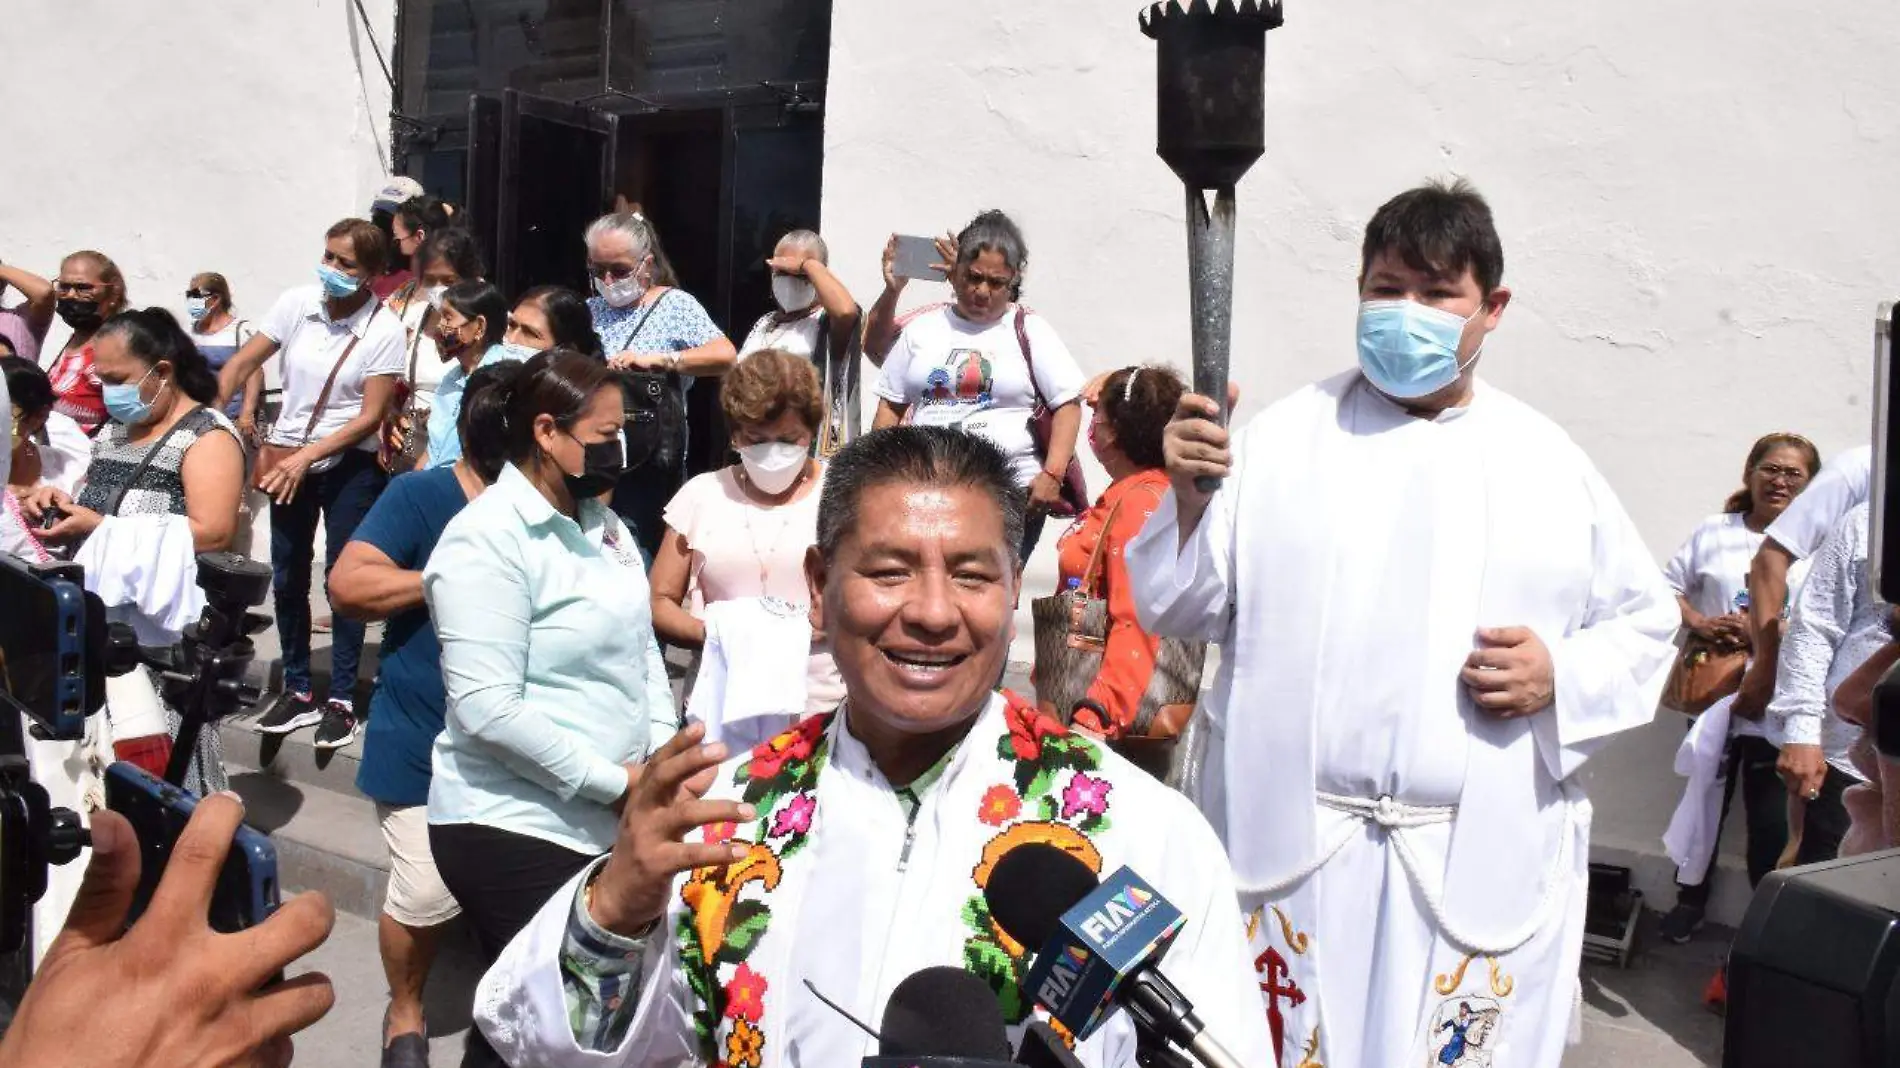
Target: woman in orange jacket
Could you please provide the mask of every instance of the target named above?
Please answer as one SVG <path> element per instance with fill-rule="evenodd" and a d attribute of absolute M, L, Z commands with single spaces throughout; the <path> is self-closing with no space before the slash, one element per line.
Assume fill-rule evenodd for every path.
<path fill-rule="evenodd" d="M 1074 713 L 1075 726 L 1113 741 L 1124 736 L 1134 723 L 1143 695 L 1149 687 L 1160 639 L 1141 630 L 1122 552 L 1169 492 L 1170 483 L 1163 469 L 1162 436 L 1185 387 L 1177 372 L 1159 365 L 1122 368 L 1100 380 L 1087 433 L 1088 444 L 1112 480 L 1093 506 L 1077 518 L 1059 542 L 1060 589 L 1080 587 L 1098 543 L 1107 538 L 1096 586 L 1108 602 L 1109 620 L 1101 672 Z"/>

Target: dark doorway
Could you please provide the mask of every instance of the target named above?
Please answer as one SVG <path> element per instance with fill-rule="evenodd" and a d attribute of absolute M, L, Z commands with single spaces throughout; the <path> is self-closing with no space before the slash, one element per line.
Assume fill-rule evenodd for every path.
<path fill-rule="evenodd" d="M 581 236 L 588 221 L 604 211 L 635 204 L 654 222 L 681 284 L 737 344 L 771 302 L 764 262 L 780 235 L 792 228 L 818 228 L 823 157 L 823 107 L 829 48 L 831 0 L 398 0 L 397 170 L 422 179 L 427 190 L 463 203 L 491 261 L 491 275 L 510 297 L 537 283 L 586 287 Z M 725 435 L 718 418 L 716 382 L 706 381 L 692 389 L 689 467 L 697 471 L 724 461 Z"/>

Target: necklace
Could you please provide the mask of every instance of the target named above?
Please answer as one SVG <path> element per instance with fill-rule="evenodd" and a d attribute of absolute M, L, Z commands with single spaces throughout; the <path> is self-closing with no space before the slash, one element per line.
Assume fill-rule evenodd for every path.
<path fill-rule="evenodd" d="M 796 501 L 796 494 L 809 472 L 809 464 L 786 494 L 786 499 L 776 504 L 761 502 L 755 494 L 766 496 L 751 480 L 741 464 L 736 472 L 742 488 L 750 499 L 744 513 L 744 526 L 747 533 L 749 546 L 759 567 L 760 596 L 769 596 L 769 564 L 766 553 L 789 529 L 794 516 L 789 513 L 790 508 Z M 777 526 L 762 543 L 752 519 L 756 512 L 785 512 Z"/>

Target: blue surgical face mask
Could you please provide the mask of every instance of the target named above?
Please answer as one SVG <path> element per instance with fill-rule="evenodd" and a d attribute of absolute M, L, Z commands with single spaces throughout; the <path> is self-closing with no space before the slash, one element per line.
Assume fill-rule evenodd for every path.
<path fill-rule="evenodd" d="M 353 295 L 363 285 L 361 280 L 321 262 L 315 270 L 327 297 L 341 299 Z"/>
<path fill-rule="evenodd" d="M 188 315 L 193 322 L 202 321 L 208 313 L 208 306 L 206 298 L 196 297 L 187 299 L 187 307 Z"/>
<path fill-rule="evenodd" d="M 499 359 L 525 362 L 539 354 L 539 350 L 517 343 L 505 343 L 500 346 L 502 350 Z"/>
<path fill-rule="evenodd" d="M 149 371 L 137 382 L 118 384 L 103 384 L 101 388 L 105 408 L 112 419 L 129 426 L 136 426 L 146 421 L 151 415 L 153 402 L 142 399 L 141 390 L 144 382 L 153 372 Z"/>
<path fill-rule="evenodd" d="M 1357 340 L 1359 360 L 1364 375 L 1372 385 L 1387 396 L 1399 399 L 1422 399 L 1451 385 L 1479 354 L 1477 350 L 1461 365 L 1457 352 L 1466 325 L 1486 309 L 1482 303 L 1470 318 L 1408 300 L 1371 300 L 1359 305 Z"/>

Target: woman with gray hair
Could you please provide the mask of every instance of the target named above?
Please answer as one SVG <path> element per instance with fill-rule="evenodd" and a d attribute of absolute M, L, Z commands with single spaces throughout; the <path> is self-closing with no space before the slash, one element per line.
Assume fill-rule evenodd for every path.
<path fill-rule="evenodd" d="M 759 318 L 739 350 L 739 361 L 764 350 L 776 350 L 811 360 L 818 372 L 825 417 L 815 444 L 819 457 L 828 457 L 857 437 L 860 429 L 858 339 L 860 309 L 846 287 L 828 268 L 828 249 L 821 236 L 811 230 L 795 230 L 782 237 L 765 264 L 771 273 L 772 293 L 778 309 Z"/>
<path fill-rule="evenodd" d="M 949 276 L 955 302 L 923 312 L 906 324 L 885 361 L 875 391 L 880 399 L 875 429 L 903 423 L 954 427 L 988 438 L 1005 453 L 1029 497 L 1030 513 L 1022 545 L 1024 560 L 1034 551 L 1047 515 L 1075 515 L 1075 503 L 1065 500 L 1064 490 L 1081 423 L 1080 397 L 1086 383 L 1079 366 L 1051 326 L 1012 300 L 1028 259 L 1019 227 L 999 210 L 981 213 L 956 236 L 956 258 Z M 1034 425 L 1040 409 L 1052 414 L 1045 434 Z"/>
<path fill-rule="evenodd" d="M 685 395 L 696 378 L 721 376 L 736 364 L 736 349 L 695 298 L 680 289 L 652 224 L 638 212 L 618 212 L 596 219 L 585 231 L 588 271 L 597 294 L 587 302 L 609 366 L 624 373 L 663 373 L 672 404 L 676 406 L 678 427 L 651 451 L 651 460 L 631 466 L 613 490 L 612 509 L 631 525 L 645 558 L 651 560 L 665 531 L 661 512 L 683 482 L 686 440 Z"/>

